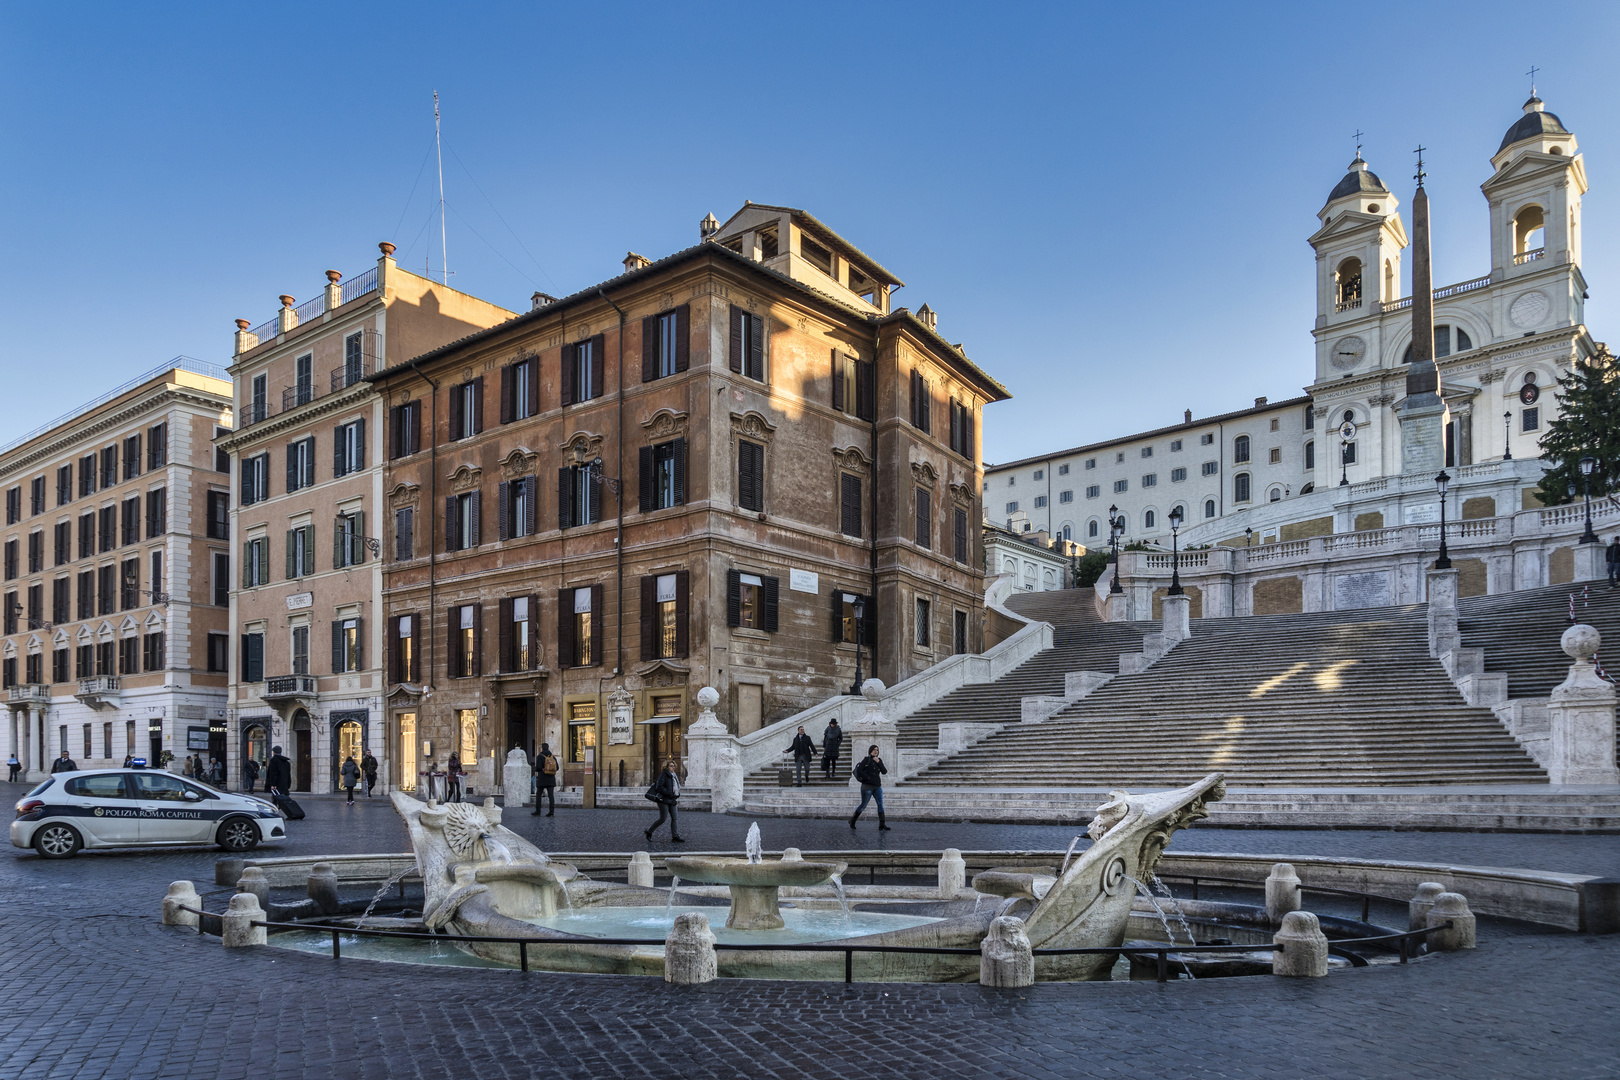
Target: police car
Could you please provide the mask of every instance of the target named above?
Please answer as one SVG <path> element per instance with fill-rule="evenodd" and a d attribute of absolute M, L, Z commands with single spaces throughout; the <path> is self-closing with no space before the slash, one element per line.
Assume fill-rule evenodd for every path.
<path fill-rule="evenodd" d="M 82 848 L 192 844 L 216 844 L 227 851 L 240 852 L 286 839 L 282 818 L 270 803 L 254 797 L 223 792 L 160 770 L 103 769 L 55 773 L 16 803 L 17 816 L 9 831 L 14 846 L 33 849 L 48 859 L 71 857 Z"/>

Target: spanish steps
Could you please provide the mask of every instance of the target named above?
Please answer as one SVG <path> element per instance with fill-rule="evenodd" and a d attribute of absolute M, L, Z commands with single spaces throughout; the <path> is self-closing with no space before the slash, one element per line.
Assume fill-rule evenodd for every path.
<path fill-rule="evenodd" d="M 1560 637 L 1569 624 L 1572 609 L 1576 621 L 1592 625 L 1601 633 L 1603 644 L 1597 659 L 1611 669 L 1610 675 L 1620 676 L 1620 589 L 1611 589 L 1605 582 L 1592 582 L 1463 599 L 1458 602 L 1460 631 L 1464 648 L 1484 648 L 1484 670 L 1509 674 L 1509 698 L 1544 698 L 1566 677 L 1570 660 L 1560 649 Z"/>

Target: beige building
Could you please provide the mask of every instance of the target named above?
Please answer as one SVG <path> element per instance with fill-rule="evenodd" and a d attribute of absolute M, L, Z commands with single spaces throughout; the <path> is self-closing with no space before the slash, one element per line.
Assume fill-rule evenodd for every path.
<path fill-rule="evenodd" d="M 301 305 L 286 295 L 274 319 L 256 328 L 239 319 L 232 368 L 240 424 L 217 443 L 237 478 L 228 534 L 236 555 L 228 585 L 233 643 L 229 686 L 231 783 L 237 783 L 247 758 L 263 763 L 271 746 L 281 744 L 292 763 L 294 791 L 331 791 L 345 756 L 361 760 L 368 750 L 380 761 L 384 786 L 391 754 L 380 728 L 383 651 L 377 509 L 381 496 L 384 405 L 366 378 L 382 368 L 513 317 L 511 312 L 397 267 L 392 244 L 383 243 L 376 267 L 347 282 L 334 270 L 320 295 Z"/>
<path fill-rule="evenodd" d="M 230 480 L 213 448 L 214 435 L 231 423 L 231 387 L 224 370 L 183 357 L 140 376 L 0 449 L 0 490 L 4 490 L 3 571 L 4 583 L 0 673 L 7 705 L 6 748 L 20 758 L 30 779 L 41 776 L 65 749 L 81 768 L 117 766 L 127 757 L 146 758 L 154 767 L 195 754 L 224 760 L 227 607 L 220 577 L 226 557 L 221 510 Z"/>

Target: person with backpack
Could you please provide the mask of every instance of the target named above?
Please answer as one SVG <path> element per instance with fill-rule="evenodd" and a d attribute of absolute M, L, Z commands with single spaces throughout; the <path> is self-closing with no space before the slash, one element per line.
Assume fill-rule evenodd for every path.
<path fill-rule="evenodd" d="M 868 756 L 855 766 L 854 777 L 861 786 L 862 795 L 860 805 L 850 819 L 850 826 L 852 830 L 856 828 L 856 821 L 867 805 L 869 801 L 876 800 L 880 831 L 890 831 L 886 824 L 880 777 L 888 771 L 880 758 L 878 745 L 874 744 L 869 747 Z"/>
<path fill-rule="evenodd" d="M 378 760 L 367 749 L 360 763 L 360 767 L 364 776 L 365 796 L 369 798 L 376 783 L 379 766 Z"/>
<path fill-rule="evenodd" d="M 554 816 L 555 808 L 555 791 L 560 765 L 557 758 L 549 749 L 549 744 L 542 743 L 536 761 L 535 777 L 536 789 L 533 816 L 541 816 L 540 806 L 542 795 L 547 800 L 549 808 L 545 816 Z"/>

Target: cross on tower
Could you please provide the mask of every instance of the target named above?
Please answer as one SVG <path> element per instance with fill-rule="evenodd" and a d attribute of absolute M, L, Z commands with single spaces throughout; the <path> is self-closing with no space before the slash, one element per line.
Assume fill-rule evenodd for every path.
<path fill-rule="evenodd" d="M 1533 65 L 1526 74 L 1531 79 L 1531 97 L 1535 97 L 1536 93 L 1535 76 L 1541 69 Z"/>
<path fill-rule="evenodd" d="M 1422 187 L 1424 179 L 1427 175 L 1423 168 L 1422 152 L 1427 148 L 1420 145 L 1414 152 L 1417 154 L 1417 171 L 1414 178 L 1417 180 L 1418 187 Z"/>
<path fill-rule="evenodd" d="M 1354 133 L 1354 137 L 1356 140 L 1356 153 L 1357 159 L 1361 157 L 1363 131 L 1359 129 Z"/>

